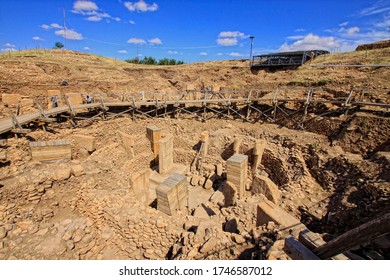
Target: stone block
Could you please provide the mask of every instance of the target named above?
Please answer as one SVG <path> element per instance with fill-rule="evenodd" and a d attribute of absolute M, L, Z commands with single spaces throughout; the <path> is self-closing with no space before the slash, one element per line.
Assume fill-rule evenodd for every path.
<path fill-rule="evenodd" d="M 252 194 L 263 194 L 267 199 L 276 204 L 278 204 L 280 200 L 281 194 L 280 190 L 279 190 L 277 185 L 270 179 L 267 177 L 259 175 L 255 175 L 252 182 L 251 190 Z"/>
<path fill-rule="evenodd" d="M 147 136 L 149 140 L 153 143 L 155 143 L 159 141 L 161 137 L 161 128 L 157 127 L 158 126 L 150 125 L 152 126 L 147 126 L 146 131 L 147 129 Z"/>
<path fill-rule="evenodd" d="M 224 207 L 227 207 L 236 205 L 237 197 L 237 189 L 235 185 L 232 182 L 226 181 L 222 189 L 222 191 L 224 198 Z"/>
<path fill-rule="evenodd" d="M 221 90 L 221 86 L 213 86 L 212 89 L 213 92 L 220 92 Z"/>
<path fill-rule="evenodd" d="M 219 164 L 216 165 L 216 172 L 217 176 L 222 176 L 223 170 L 223 165 L 219 163 Z"/>
<path fill-rule="evenodd" d="M 72 137 L 76 144 L 79 148 L 83 148 L 87 150 L 88 152 L 92 152 L 95 151 L 96 148 L 95 137 L 91 136 L 84 135 L 78 134 L 73 134 Z"/>
<path fill-rule="evenodd" d="M 259 226 L 266 224 L 271 221 L 273 221 L 277 224 L 282 226 L 281 231 L 285 231 L 296 237 L 298 237 L 300 231 L 306 229 L 306 226 L 297 219 L 286 212 L 275 204 L 268 200 L 266 200 L 257 205 L 257 218 L 256 225 Z"/>
<path fill-rule="evenodd" d="M 61 91 L 59 90 L 48 90 L 47 92 L 47 96 L 49 97 L 53 96 L 57 96 L 61 95 Z"/>
<path fill-rule="evenodd" d="M 148 206 L 149 198 L 149 183 L 150 171 L 151 170 L 148 169 L 132 174 L 130 178 L 130 185 L 132 188 L 138 200 L 141 204 L 141 205 Z"/>
<path fill-rule="evenodd" d="M 10 104 L 17 105 L 19 101 L 21 101 L 22 98 L 20 94 L 4 94 L 6 93 L 2 94 L 2 100 L 3 104 L 7 104 L 12 105 Z"/>
<path fill-rule="evenodd" d="M 48 161 L 71 160 L 71 145 L 69 140 L 53 140 L 55 141 L 34 142 L 30 142 L 30 147 L 32 159 L 38 161 Z"/>
<path fill-rule="evenodd" d="M 148 139 L 149 139 L 151 143 L 151 147 L 155 157 L 154 162 L 155 160 L 155 164 L 159 164 L 159 142 L 161 138 L 161 128 L 157 127 L 158 126 L 150 125 L 152 126 L 147 126 L 146 130 Z"/>
<path fill-rule="evenodd" d="M 240 138 L 236 138 L 233 144 L 233 148 L 234 154 L 239 154 L 240 152 L 240 148 L 242 141 L 242 139 Z"/>
<path fill-rule="evenodd" d="M 211 189 L 213 186 L 213 181 L 209 179 L 208 178 L 203 186 L 205 189 Z"/>
<path fill-rule="evenodd" d="M 320 260 L 320 258 L 316 256 L 313 252 L 306 247 L 293 237 L 291 236 L 290 236 L 285 239 L 284 251 L 294 260 Z"/>
<path fill-rule="evenodd" d="M 20 103 L 22 107 L 30 107 L 34 106 L 34 100 L 30 98 L 26 98 L 28 99 L 21 99 L 21 102 Z"/>
<path fill-rule="evenodd" d="M 69 103 L 73 105 L 83 104 L 84 99 L 83 98 L 82 94 L 80 93 L 66 93 L 65 95 L 68 99 Z"/>
<path fill-rule="evenodd" d="M 253 174 L 256 174 L 256 171 L 258 167 L 261 163 L 263 153 L 266 145 L 266 141 L 264 140 L 256 140 L 255 145 L 252 152 L 253 156 L 253 160 L 252 171 Z"/>
<path fill-rule="evenodd" d="M 200 136 L 201 145 L 200 152 L 200 153 L 203 158 L 207 156 L 209 141 L 209 132 L 207 131 L 203 131 Z"/>
<path fill-rule="evenodd" d="M 193 84 L 189 84 L 187 85 L 186 86 L 186 91 L 190 91 L 195 90 L 195 86 Z"/>
<path fill-rule="evenodd" d="M 135 136 L 127 134 L 127 133 L 120 131 L 119 130 L 118 134 L 123 147 L 124 147 L 126 151 L 129 158 L 129 159 L 133 159 L 134 157 L 134 140 Z"/>

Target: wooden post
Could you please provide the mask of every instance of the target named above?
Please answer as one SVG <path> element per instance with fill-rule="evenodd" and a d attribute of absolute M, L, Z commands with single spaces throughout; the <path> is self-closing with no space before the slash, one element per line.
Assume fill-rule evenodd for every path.
<path fill-rule="evenodd" d="M 323 259 L 327 259 L 344 252 L 358 245 L 360 245 L 373 239 L 389 233 L 390 231 L 390 213 L 388 213 L 383 216 L 366 223 L 355 228 L 337 237 L 323 245 L 313 250 L 318 256 Z"/>
<path fill-rule="evenodd" d="M 305 121 L 307 115 L 308 107 L 310 103 L 312 96 L 312 91 L 313 90 L 309 89 L 306 99 L 304 107 L 304 112 L 303 117 L 301 122 L 302 130 L 303 128 L 303 124 Z"/>
<path fill-rule="evenodd" d="M 277 89 L 273 98 L 273 102 L 272 100 L 274 107 L 273 117 L 274 121 L 276 120 L 277 112 L 277 106 L 278 102 L 277 101 L 278 91 Z"/>

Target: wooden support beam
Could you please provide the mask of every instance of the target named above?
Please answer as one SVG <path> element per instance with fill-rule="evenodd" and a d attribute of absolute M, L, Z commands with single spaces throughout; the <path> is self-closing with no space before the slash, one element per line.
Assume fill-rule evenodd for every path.
<path fill-rule="evenodd" d="M 31 132 L 33 130 L 29 129 L 19 128 L 15 128 L 10 131 L 13 133 L 22 134 L 26 134 Z"/>
<path fill-rule="evenodd" d="M 75 112 L 72 105 L 71 104 L 69 100 L 68 96 L 65 95 L 64 97 L 65 101 L 66 102 L 70 112 L 72 116 L 75 116 Z"/>
<path fill-rule="evenodd" d="M 277 98 L 278 94 L 278 88 L 275 92 L 275 93 L 273 97 L 272 103 L 274 108 L 273 114 L 273 118 L 275 122 L 277 114 L 278 102 Z"/>
<path fill-rule="evenodd" d="M 57 121 L 57 119 L 55 118 L 40 118 L 39 120 L 42 122 L 48 123 L 52 123 Z"/>
<path fill-rule="evenodd" d="M 315 249 L 314 252 L 316 255 L 323 259 L 327 259 L 344 252 L 356 246 L 361 245 L 370 241 L 385 234 L 389 234 L 390 230 L 390 212 L 384 215 L 364 224 L 357 227 L 335 238 L 323 245 Z"/>
<path fill-rule="evenodd" d="M 42 106 L 39 100 L 40 99 L 35 99 L 35 103 L 37 106 L 39 110 L 41 117 L 42 120 L 44 120 L 48 118 L 44 111 Z"/>
<path fill-rule="evenodd" d="M 322 238 L 319 234 L 312 232 L 307 229 L 300 231 L 298 239 L 300 243 L 301 243 L 306 247 L 311 250 L 313 250 L 327 243 Z M 340 260 L 348 260 L 349 258 L 343 254 L 340 254 L 335 256 L 334 255 L 333 259 Z"/>
<path fill-rule="evenodd" d="M 305 121 L 307 115 L 309 104 L 310 106 L 310 102 L 312 98 L 312 89 L 309 89 L 304 106 L 304 111 L 302 120 L 300 124 L 303 129 L 303 124 Z"/>

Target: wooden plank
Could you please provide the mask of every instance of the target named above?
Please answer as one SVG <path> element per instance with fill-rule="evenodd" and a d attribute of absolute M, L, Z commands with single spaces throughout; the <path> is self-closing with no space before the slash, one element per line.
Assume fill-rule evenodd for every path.
<path fill-rule="evenodd" d="M 390 233 L 390 212 L 384 215 L 364 224 L 353 229 L 337 237 L 323 245 L 313 250 L 316 255 L 323 259 L 327 259 L 344 252 L 356 246 L 363 244 L 383 235 Z"/>
<path fill-rule="evenodd" d="M 318 233 L 311 232 L 307 228 L 299 233 L 299 237 L 298 240 L 306 247 L 311 250 L 315 249 L 322 245 L 327 244 L 326 243 Z M 349 258 L 343 254 L 340 254 L 335 256 L 334 255 L 333 259 L 340 260 L 348 260 Z"/>
<path fill-rule="evenodd" d="M 30 133 L 32 131 L 31 129 L 15 128 L 10 130 L 12 131 L 11 132 L 15 133 L 24 134 Z"/>

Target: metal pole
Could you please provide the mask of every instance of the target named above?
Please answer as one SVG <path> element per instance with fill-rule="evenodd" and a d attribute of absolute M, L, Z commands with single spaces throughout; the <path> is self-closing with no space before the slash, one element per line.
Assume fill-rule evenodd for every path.
<path fill-rule="evenodd" d="M 250 68 L 252 65 L 252 56 L 253 42 L 254 36 L 251 36 L 249 37 L 251 40 L 250 55 Z"/>

